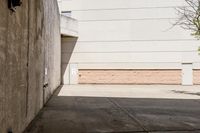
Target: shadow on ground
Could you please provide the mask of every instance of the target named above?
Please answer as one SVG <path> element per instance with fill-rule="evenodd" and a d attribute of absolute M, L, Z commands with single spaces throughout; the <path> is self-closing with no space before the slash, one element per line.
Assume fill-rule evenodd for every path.
<path fill-rule="evenodd" d="M 119 98 L 97 97 L 74 97 L 60 96 L 54 95 L 38 116 L 30 125 L 25 133 L 124 133 L 145 132 L 168 133 L 168 132 L 179 133 L 200 133 L 200 99 L 156 99 L 134 98 Z"/>
<path fill-rule="evenodd" d="M 200 96 L 200 92 L 193 93 L 193 92 L 186 91 L 182 91 L 172 90 L 172 92 L 182 94 L 186 94 L 193 95 Z"/>

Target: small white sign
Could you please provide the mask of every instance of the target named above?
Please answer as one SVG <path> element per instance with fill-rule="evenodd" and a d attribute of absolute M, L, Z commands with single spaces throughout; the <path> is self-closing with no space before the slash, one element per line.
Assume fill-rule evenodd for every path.
<path fill-rule="evenodd" d="M 76 68 L 72 68 L 71 70 L 71 74 L 74 76 L 75 75 L 77 75 L 77 69 Z"/>
<path fill-rule="evenodd" d="M 45 75 L 49 74 L 48 73 L 48 70 L 49 69 L 45 68 Z"/>
<path fill-rule="evenodd" d="M 76 64 L 70 64 L 70 84 L 77 84 L 78 82 L 78 65 Z"/>

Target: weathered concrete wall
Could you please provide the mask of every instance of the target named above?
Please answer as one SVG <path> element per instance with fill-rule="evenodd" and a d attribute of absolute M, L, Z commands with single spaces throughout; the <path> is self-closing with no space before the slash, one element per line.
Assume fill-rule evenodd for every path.
<path fill-rule="evenodd" d="M 33 0 L 23 1 L 22 6 L 17 8 L 16 12 L 12 13 L 7 7 L 7 1 L 3 0 L 0 0 L 0 17 L 1 15 L 0 24 L 0 74 L 1 72 L 0 81 L 0 133 L 6 133 L 9 128 L 15 133 L 21 133 L 34 117 L 42 107 L 44 103 L 52 93 L 55 88 L 60 84 L 60 44 L 59 13 L 56 0 Z M 45 79 L 45 67 L 49 68 L 46 74 L 47 80 L 46 82 L 50 85 L 43 91 L 43 86 Z M 44 92 L 46 92 L 44 97 Z M 44 51 L 48 50 L 48 52 Z"/>
<path fill-rule="evenodd" d="M 45 65 L 47 69 L 47 77 L 48 87 L 45 91 L 45 101 L 46 101 L 56 88 L 60 85 L 61 79 L 61 46 L 60 19 L 59 11 L 58 7 L 57 2 L 56 0 L 44 0 L 45 13 L 44 14 L 44 28 L 45 26 L 44 34 L 44 38 L 46 47 L 45 58 L 46 56 L 45 63 L 46 61 Z"/>

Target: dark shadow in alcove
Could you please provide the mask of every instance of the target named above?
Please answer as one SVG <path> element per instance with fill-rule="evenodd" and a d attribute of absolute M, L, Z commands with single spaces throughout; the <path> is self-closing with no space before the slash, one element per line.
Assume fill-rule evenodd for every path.
<path fill-rule="evenodd" d="M 61 36 L 62 40 L 61 41 L 61 77 L 62 75 L 61 80 L 62 85 L 64 82 L 64 75 L 67 70 L 67 68 L 69 65 L 70 60 L 76 44 L 77 42 L 78 37 L 77 39 L 77 37 L 65 36 Z"/>

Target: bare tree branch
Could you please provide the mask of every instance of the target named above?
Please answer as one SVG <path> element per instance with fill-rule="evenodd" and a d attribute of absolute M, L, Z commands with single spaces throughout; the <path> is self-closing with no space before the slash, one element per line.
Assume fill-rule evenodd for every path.
<path fill-rule="evenodd" d="M 192 35 L 193 35 L 199 39 L 200 39 L 200 0 L 185 0 L 185 1 L 187 5 L 185 6 L 180 7 L 176 8 L 177 13 L 179 17 L 179 18 L 175 24 L 173 24 L 175 25 L 173 26 L 178 25 L 184 29 L 192 31 Z"/>
<path fill-rule="evenodd" d="M 174 23 L 172 27 L 177 26 L 175 25 L 179 25 L 182 28 L 188 30 L 190 30 L 191 31 L 193 36 L 194 36 L 198 39 L 200 40 L 200 0 L 185 0 L 186 4 L 186 6 L 184 6 L 176 8 L 177 14 L 179 17 L 175 24 Z M 198 48 L 199 54 L 200 56 L 200 47 Z"/>

